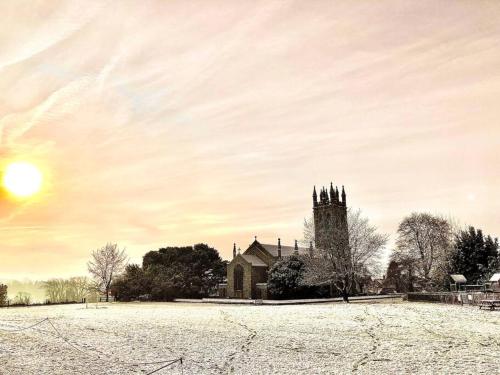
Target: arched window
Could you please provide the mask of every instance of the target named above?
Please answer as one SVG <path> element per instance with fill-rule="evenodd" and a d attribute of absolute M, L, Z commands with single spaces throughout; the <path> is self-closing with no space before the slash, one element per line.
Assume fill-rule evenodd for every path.
<path fill-rule="evenodd" d="M 234 269 L 234 290 L 237 291 L 242 291 L 243 289 L 243 281 L 244 271 L 242 266 L 238 264 L 237 264 Z"/>

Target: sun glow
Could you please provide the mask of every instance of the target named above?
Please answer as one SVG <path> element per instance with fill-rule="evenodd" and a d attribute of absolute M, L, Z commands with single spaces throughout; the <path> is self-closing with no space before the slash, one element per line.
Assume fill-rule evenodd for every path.
<path fill-rule="evenodd" d="M 3 176 L 3 184 L 6 189 L 15 196 L 23 198 L 32 196 L 40 190 L 42 183 L 42 175 L 39 169 L 35 165 L 24 162 L 15 162 L 8 165 Z"/>

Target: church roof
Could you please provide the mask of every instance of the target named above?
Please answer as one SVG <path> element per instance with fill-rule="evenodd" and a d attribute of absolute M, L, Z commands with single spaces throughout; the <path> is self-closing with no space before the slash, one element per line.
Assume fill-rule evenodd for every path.
<path fill-rule="evenodd" d="M 276 245 L 266 244 L 262 244 L 260 245 L 266 249 L 272 256 L 277 257 L 278 257 L 278 246 Z M 281 253 L 282 257 L 290 256 L 294 254 L 295 250 L 294 246 L 283 246 L 282 244 L 281 249 Z M 305 255 L 309 254 L 309 249 L 307 248 L 302 247 L 298 247 L 298 251 L 300 255 L 301 254 Z"/>
<path fill-rule="evenodd" d="M 267 267 L 267 264 L 262 261 L 261 259 L 254 255 L 244 254 L 242 254 L 242 257 L 247 261 L 253 265 L 251 266 L 262 266 Z"/>

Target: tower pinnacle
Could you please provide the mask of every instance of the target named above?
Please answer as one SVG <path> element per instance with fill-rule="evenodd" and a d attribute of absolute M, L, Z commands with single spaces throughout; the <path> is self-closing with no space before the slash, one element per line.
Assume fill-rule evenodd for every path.
<path fill-rule="evenodd" d="M 333 183 L 331 181 L 330 188 L 330 199 L 331 203 L 335 202 L 335 195 L 333 187 Z"/>

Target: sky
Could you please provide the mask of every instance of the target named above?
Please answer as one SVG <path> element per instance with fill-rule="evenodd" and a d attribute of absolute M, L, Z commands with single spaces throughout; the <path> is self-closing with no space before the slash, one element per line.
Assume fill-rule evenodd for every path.
<path fill-rule="evenodd" d="M 346 187 L 348 206 L 360 209 L 381 232 L 390 234 L 392 245 L 400 219 L 414 211 L 425 211 L 454 218 L 463 225 L 470 224 L 496 236 L 500 235 L 500 124 L 500 2 L 494 1 L 239 1 L 84 1 L 21 1 L 0 3 L 0 174 L 12 160 L 33 162 L 44 172 L 42 192 L 26 200 L 16 200 L 0 191 L 0 278 L 46 278 L 85 275 L 90 252 L 112 241 L 125 248 L 132 262 L 140 262 L 145 252 L 167 246 L 208 243 L 229 260 L 234 242 L 244 250 L 256 235 L 261 242 L 291 244 L 302 237 L 303 219 L 312 215 L 312 187 L 331 183 Z"/>

